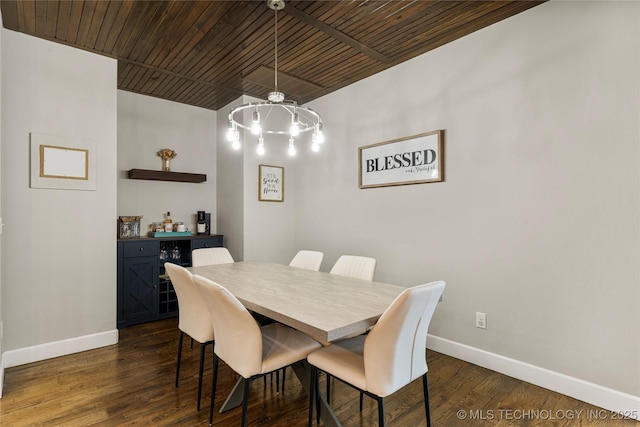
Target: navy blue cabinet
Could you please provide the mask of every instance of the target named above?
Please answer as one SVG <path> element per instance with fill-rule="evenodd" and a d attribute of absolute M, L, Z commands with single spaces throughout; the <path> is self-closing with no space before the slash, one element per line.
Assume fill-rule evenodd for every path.
<path fill-rule="evenodd" d="M 119 239 L 117 243 L 118 247 L 118 255 L 117 328 L 121 329 L 127 326 L 156 320 L 177 315 L 178 309 L 177 297 L 169 279 L 164 270 L 164 262 L 171 262 L 187 267 L 191 266 L 191 252 L 195 249 L 209 247 L 219 247 L 223 245 L 223 235 L 212 235 L 210 236 L 185 236 L 173 238 L 155 238 Z"/>

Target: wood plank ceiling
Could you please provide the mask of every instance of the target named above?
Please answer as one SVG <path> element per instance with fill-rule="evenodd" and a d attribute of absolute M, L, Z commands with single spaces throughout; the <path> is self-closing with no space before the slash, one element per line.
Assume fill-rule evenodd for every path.
<path fill-rule="evenodd" d="M 0 7 L 5 28 L 110 57 L 118 60 L 118 88 L 124 90 L 215 110 L 219 109 L 245 93 L 263 99 L 274 89 L 274 11 L 268 8 L 266 1 L 88 1 L 1 0 Z M 302 104 L 341 88 L 535 6 L 544 1 L 360 0 L 338 1 L 292 1 L 278 15 L 278 89 L 294 100 Z"/>

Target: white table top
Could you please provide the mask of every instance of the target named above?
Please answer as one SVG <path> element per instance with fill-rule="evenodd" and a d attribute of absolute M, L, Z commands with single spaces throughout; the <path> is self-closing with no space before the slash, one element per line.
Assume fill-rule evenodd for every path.
<path fill-rule="evenodd" d="M 352 335 L 365 332 L 373 326 L 384 311 L 405 288 L 399 286 L 346 277 L 323 272 L 319 272 L 273 263 L 251 262 L 235 262 L 237 263 L 195 267 L 189 268 L 193 273 L 207 278 L 225 287 L 241 301 L 246 308 L 301 331 L 324 344 Z"/>

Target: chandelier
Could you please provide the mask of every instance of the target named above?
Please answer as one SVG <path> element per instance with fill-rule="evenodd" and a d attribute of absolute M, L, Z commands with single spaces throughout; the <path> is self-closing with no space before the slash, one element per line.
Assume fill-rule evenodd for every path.
<path fill-rule="evenodd" d="M 257 152 L 260 156 L 265 152 L 263 135 L 281 135 L 288 136 L 288 153 L 292 156 L 296 155 L 295 138 L 306 132 L 313 131 L 311 149 L 316 153 L 324 140 L 321 116 L 310 108 L 298 105 L 295 101 L 285 99 L 284 93 L 278 91 L 278 81 L 277 77 L 278 65 L 277 12 L 285 7 L 285 0 L 267 0 L 268 7 L 275 11 L 275 64 L 274 91 L 268 93 L 268 100 L 248 103 L 234 108 L 229 112 L 227 139 L 231 142 L 234 149 L 241 149 L 239 129 L 249 130 L 252 134 L 257 136 Z M 251 112 L 251 123 L 244 123 L 244 112 Z"/>

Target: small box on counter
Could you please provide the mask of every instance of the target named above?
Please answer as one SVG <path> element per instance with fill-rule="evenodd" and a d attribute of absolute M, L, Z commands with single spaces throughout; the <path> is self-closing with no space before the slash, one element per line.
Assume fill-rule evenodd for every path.
<path fill-rule="evenodd" d="M 118 238 L 135 238 L 140 237 L 140 220 L 143 216 L 119 216 Z"/>

